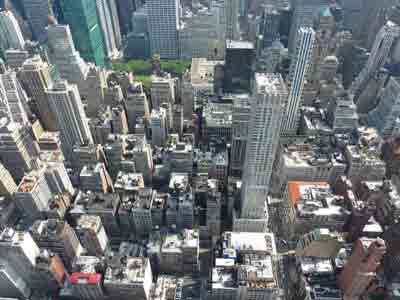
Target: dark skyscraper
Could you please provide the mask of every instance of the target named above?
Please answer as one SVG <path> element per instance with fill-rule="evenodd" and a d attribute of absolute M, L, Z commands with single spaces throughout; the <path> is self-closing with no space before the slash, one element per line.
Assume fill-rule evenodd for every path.
<path fill-rule="evenodd" d="M 250 90 L 251 79 L 253 72 L 253 67 L 255 56 L 255 50 L 253 44 L 249 42 L 239 41 L 227 41 L 226 58 L 224 81 L 224 92 L 228 93 L 237 92 L 249 92 Z"/>

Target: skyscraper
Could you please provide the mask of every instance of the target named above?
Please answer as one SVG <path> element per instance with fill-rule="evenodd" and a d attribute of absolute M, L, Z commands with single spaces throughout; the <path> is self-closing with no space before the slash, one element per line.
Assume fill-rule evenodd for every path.
<path fill-rule="evenodd" d="M 52 89 L 48 90 L 47 92 L 52 109 L 56 116 L 57 124 L 61 134 L 62 146 L 65 157 L 70 158 L 72 151 L 74 145 L 79 145 L 90 144 L 93 142 L 87 119 L 84 110 L 81 98 L 77 86 L 73 84 L 70 84 L 66 81 L 62 80 L 55 83 Z"/>
<path fill-rule="evenodd" d="M 299 109 L 301 105 L 303 96 L 303 91 L 307 78 L 308 72 L 311 68 L 311 62 L 315 38 L 315 33 L 312 28 L 302 28 L 299 30 L 297 42 L 296 52 L 290 66 L 289 83 L 290 89 L 289 96 L 287 100 L 285 118 L 282 129 L 284 134 L 295 134 L 297 131 L 300 115 Z"/>
<path fill-rule="evenodd" d="M 151 54 L 159 54 L 161 58 L 172 59 L 177 59 L 179 56 L 178 33 L 179 17 L 179 8 L 180 4 L 179 0 L 150 0 L 146 2 L 148 14 L 150 40 Z"/>
<path fill-rule="evenodd" d="M 133 0 L 115 0 L 117 4 L 119 20 L 119 22 L 121 29 L 121 33 L 124 35 L 128 34 L 131 31 L 132 27 L 131 21 L 132 13 L 137 9 L 138 9 L 135 5 L 135 1 Z"/>
<path fill-rule="evenodd" d="M 167 137 L 167 111 L 163 108 L 162 107 L 158 110 L 153 110 L 151 114 L 151 120 L 152 140 L 152 144 L 156 146 L 163 146 L 166 141 Z"/>
<path fill-rule="evenodd" d="M 313 27 L 314 17 L 320 9 L 329 5 L 330 0 L 299 0 L 295 1 L 291 27 L 290 29 L 289 42 L 288 48 L 290 53 L 294 52 L 296 48 L 296 42 L 298 38 L 297 36 L 299 33 L 301 27 Z"/>
<path fill-rule="evenodd" d="M 239 0 L 227 0 L 225 1 L 225 5 L 226 13 L 225 11 L 226 21 L 226 39 L 231 40 L 238 40 L 239 36 L 238 28 L 239 24 L 238 25 L 239 9 Z"/>
<path fill-rule="evenodd" d="M 113 20 L 111 12 L 109 5 L 108 0 L 96 0 L 97 16 L 98 14 L 99 22 L 101 27 L 104 40 L 104 44 L 107 57 L 111 59 L 118 57 L 118 51 L 116 39 L 116 33 L 113 24 Z M 109 2 L 112 3 L 112 1 Z"/>
<path fill-rule="evenodd" d="M 83 82 L 86 78 L 88 71 L 88 67 L 84 60 L 81 57 L 79 52 L 75 49 L 75 45 L 71 33 L 69 25 L 64 25 L 52 24 L 48 26 L 48 39 L 49 55 L 51 63 L 55 65 L 61 77 L 73 83 Z"/>
<path fill-rule="evenodd" d="M 263 8 L 261 28 L 261 33 L 263 36 L 263 48 L 266 48 L 271 47 L 273 42 L 279 38 L 279 28 L 281 16 L 280 12 L 273 6 L 265 6 Z"/>
<path fill-rule="evenodd" d="M 37 167 L 38 147 L 29 132 L 29 128 L 16 123 L 10 122 L 10 120 L 6 118 L 0 118 L 0 157 L 4 165 L 9 171 L 15 180 L 21 180 L 25 172 L 28 172 Z"/>
<path fill-rule="evenodd" d="M 5 50 L 10 49 L 24 49 L 25 45 L 25 41 L 20 28 L 18 22 L 11 11 L 0 11 L 0 49 L 4 55 Z"/>
<path fill-rule="evenodd" d="M 0 194 L 1 196 L 10 197 L 14 194 L 17 189 L 17 186 L 9 171 L 5 168 L 3 164 L 0 164 Z"/>
<path fill-rule="evenodd" d="M 400 26 L 390 21 L 388 21 L 381 29 L 377 35 L 374 44 L 367 62 L 362 70 L 353 83 L 350 90 L 354 97 L 355 104 L 356 104 L 361 93 L 367 86 L 371 79 L 373 74 L 378 71 L 383 66 L 387 59 L 390 53 L 392 46 L 394 42 L 400 35 Z"/>
<path fill-rule="evenodd" d="M 96 0 L 62 0 L 61 5 L 65 22 L 70 25 L 74 41 L 76 46 L 83 58 L 87 61 L 93 62 L 97 65 L 104 66 L 106 62 L 105 48 L 99 20 L 96 7 Z"/>
<path fill-rule="evenodd" d="M 46 35 L 46 27 L 48 23 L 48 17 L 51 12 L 51 8 L 48 0 L 26 0 L 22 1 L 25 13 L 35 39 L 40 41 L 45 39 Z"/>
<path fill-rule="evenodd" d="M 279 141 L 279 137 L 280 133 L 278 129 L 281 125 L 284 111 L 284 105 L 287 95 L 286 85 L 280 75 L 256 73 L 251 111 L 251 117 L 248 134 L 244 172 L 243 176 L 242 199 L 241 218 L 261 218 L 265 217 L 263 208 L 265 207 L 266 197 L 268 193 L 273 164 Z"/>
<path fill-rule="evenodd" d="M 0 74 L 0 97 L 3 99 L 0 105 L 0 110 L 2 110 L 5 116 L 9 118 L 14 122 L 24 125 L 29 123 L 27 112 L 29 111 L 28 104 L 28 98 L 19 81 L 16 76 L 16 73 L 13 71 L 9 71 L 4 74 Z"/>
<path fill-rule="evenodd" d="M 50 107 L 46 91 L 51 88 L 53 83 L 51 77 L 52 67 L 47 63 L 43 61 L 39 55 L 37 55 L 25 61 L 21 69 L 18 74 L 18 76 L 28 96 L 31 97 L 34 102 L 42 124 L 46 130 L 53 131 L 57 130 L 55 116 Z"/>

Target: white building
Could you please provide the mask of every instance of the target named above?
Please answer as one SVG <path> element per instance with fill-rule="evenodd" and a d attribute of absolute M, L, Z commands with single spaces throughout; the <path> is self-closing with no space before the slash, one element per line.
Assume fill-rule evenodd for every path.
<path fill-rule="evenodd" d="M 254 97 L 251 112 L 251 118 L 249 126 L 249 133 L 247 141 L 246 154 L 243 178 L 241 218 L 252 218 L 256 219 L 265 217 L 264 208 L 269 187 L 275 156 L 278 146 L 280 133 L 277 129 L 281 126 L 284 108 L 284 104 L 287 93 L 286 87 L 281 76 L 279 75 L 256 73 L 254 91 Z"/>
<path fill-rule="evenodd" d="M 88 71 L 88 67 L 76 49 L 73 41 L 69 25 L 62 25 L 54 24 L 48 26 L 48 50 L 51 63 L 57 66 L 58 71 L 63 79 L 67 80 L 72 83 L 80 85 L 85 81 Z"/>
<path fill-rule="evenodd" d="M 179 20 L 180 0 L 150 0 L 146 2 L 148 14 L 148 19 L 150 42 L 150 46 L 152 55 L 157 54 L 166 59 L 179 59 L 178 32 Z"/>
<path fill-rule="evenodd" d="M 298 33 L 296 52 L 291 63 L 290 69 L 289 80 L 290 91 L 286 106 L 285 118 L 282 129 L 284 134 L 295 134 L 298 128 L 300 117 L 300 110 L 303 100 L 303 91 L 307 78 L 308 72 L 311 68 L 313 50 L 315 39 L 315 33 L 312 28 L 307 27 L 307 28 L 301 27 Z"/>
<path fill-rule="evenodd" d="M 369 125 L 376 127 L 382 137 L 389 137 L 393 135 L 396 127 L 396 121 L 400 116 L 400 81 L 398 77 L 390 77 L 390 78 L 384 89 L 380 95 L 380 101 L 374 110 L 371 111 L 368 116 Z"/>
<path fill-rule="evenodd" d="M 35 102 L 39 115 L 42 124 L 45 129 L 51 131 L 55 131 L 57 130 L 55 117 L 51 109 L 46 92 L 47 89 L 51 88 L 53 82 L 51 77 L 52 67 L 47 62 L 43 61 L 39 55 L 35 55 L 35 56 L 26 60 L 23 64 L 18 74 L 18 76 L 28 96 L 32 98 Z"/>
<path fill-rule="evenodd" d="M 366 86 L 370 80 L 371 76 L 383 66 L 389 56 L 392 46 L 395 41 L 400 35 L 400 26 L 390 21 L 388 21 L 380 30 L 377 35 L 370 54 L 369 58 L 364 67 L 353 83 L 350 89 L 356 100 L 358 100 L 358 97 Z"/>
<path fill-rule="evenodd" d="M 25 41 L 18 23 L 12 12 L 7 10 L 8 11 L 0 11 L 0 48 L 3 52 L 8 49 L 18 49 L 22 50 L 25 46 Z"/>
<path fill-rule="evenodd" d="M 99 216 L 83 215 L 78 219 L 76 230 L 78 236 L 83 246 L 86 250 L 89 255 L 98 256 L 103 256 L 108 244 L 108 238 L 103 225 Z"/>
<path fill-rule="evenodd" d="M 14 122 L 23 125 L 29 124 L 28 115 L 29 110 L 28 103 L 28 98 L 17 77 L 15 71 L 9 71 L 4 74 L 0 74 L 0 97 L 3 98 L 1 102 L 0 107 L 4 115 L 9 118 Z"/>
<path fill-rule="evenodd" d="M 65 157 L 69 158 L 74 145 L 84 145 L 93 143 L 93 141 L 84 109 L 77 85 L 70 84 L 66 81 L 57 81 L 52 89 L 47 91 L 52 108 L 52 109 L 56 116 L 57 124 L 61 134 L 62 146 Z"/>

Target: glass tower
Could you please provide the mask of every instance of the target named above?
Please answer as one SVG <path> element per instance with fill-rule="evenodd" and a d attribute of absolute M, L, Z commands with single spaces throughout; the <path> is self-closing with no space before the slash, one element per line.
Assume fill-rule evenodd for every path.
<path fill-rule="evenodd" d="M 61 0 L 61 6 L 65 23 L 69 24 L 72 32 L 74 42 L 79 52 L 86 61 L 94 62 L 96 65 L 103 66 L 105 65 L 105 54 L 104 43 L 96 7 L 96 0 Z"/>

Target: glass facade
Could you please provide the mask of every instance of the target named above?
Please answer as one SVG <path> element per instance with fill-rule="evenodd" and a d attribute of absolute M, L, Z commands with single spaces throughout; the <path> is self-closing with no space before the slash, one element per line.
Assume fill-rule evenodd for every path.
<path fill-rule="evenodd" d="M 106 60 L 103 37 L 102 35 L 96 8 L 96 0 L 61 0 L 61 6 L 65 23 L 69 24 L 70 26 L 74 42 L 77 49 L 85 61 L 93 62 L 99 66 L 105 66 Z"/>

